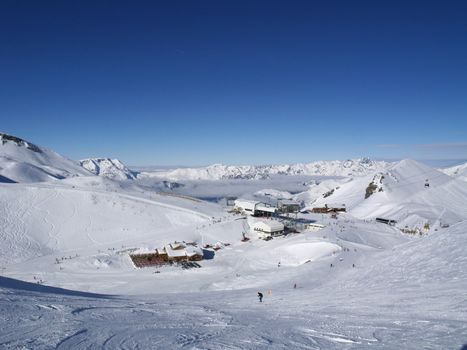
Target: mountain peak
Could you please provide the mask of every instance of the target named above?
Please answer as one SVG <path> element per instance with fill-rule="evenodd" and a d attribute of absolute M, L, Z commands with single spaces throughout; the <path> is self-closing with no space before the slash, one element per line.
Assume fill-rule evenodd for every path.
<path fill-rule="evenodd" d="M 92 173 L 96 175 L 103 176 L 113 179 L 123 180 L 130 179 L 136 179 L 135 174 L 123 164 L 120 160 L 116 159 L 106 158 L 91 158 L 87 159 L 84 159 L 80 161 L 81 166 Z"/>
<path fill-rule="evenodd" d="M 4 145 L 7 143 L 11 143 L 15 144 L 19 147 L 24 147 L 34 152 L 41 153 L 42 153 L 42 150 L 37 146 L 18 137 L 3 133 L 0 132 L 0 140 L 2 145 Z"/>
<path fill-rule="evenodd" d="M 419 173 L 431 173 L 435 171 L 436 173 L 436 170 L 425 164 L 415 160 L 411 159 L 404 159 L 396 163 L 391 167 L 390 166 L 389 170 L 392 171 L 402 172 L 406 174 L 415 173 L 421 174 Z"/>

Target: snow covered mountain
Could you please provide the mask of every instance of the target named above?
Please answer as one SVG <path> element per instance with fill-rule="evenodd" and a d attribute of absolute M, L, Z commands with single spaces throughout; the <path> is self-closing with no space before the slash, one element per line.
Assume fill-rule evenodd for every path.
<path fill-rule="evenodd" d="M 3 133 L 0 133 L 0 182 L 40 182 L 66 178 L 76 176 L 90 176 L 91 174 L 77 163 L 47 149 L 35 145 L 20 138 Z"/>
<path fill-rule="evenodd" d="M 121 180 L 132 179 L 136 178 L 133 172 L 124 165 L 121 161 L 117 159 L 103 158 L 88 158 L 80 161 L 80 165 L 95 175 L 104 176 L 113 179 Z"/>
<path fill-rule="evenodd" d="M 452 176 L 460 180 L 467 181 L 467 161 L 466 163 L 446 168 L 444 168 L 438 169 L 448 175 Z"/>
<path fill-rule="evenodd" d="M 464 182 L 453 178 L 437 170 L 416 161 L 407 159 L 399 162 L 385 171 L 350 180 L 336 187 L 317 198 L 310 206 L 336 205 L 340 206 L 345 204 L 349 212 L 356 217 L 364 219 L 380 217 L 397 220 L 399 227 L 420 228 L 424 227 L 428 230 L 442 225 L 451 224 L 467 219 L 467 187 Z"/>
<path fill-rule="evenodd" d="M 164 178 L 176 181 L 191 180 L 209 180 L 232 179 L 264 179 L 268 178 L 272 175 L 305 175 L 328 176 L 363 176 L 376 171 L 382 171 L 388 168 L 392 164 L 384 161 L 374 161 L 367 158 L 341 161 L 318 161 L 310 163 L 298 163 L 290 165 L 231 166 L 218 164 L 197 168 L 181 168 L 167 171 L 149 172 L 141 172 L 137 177 L 157 177 Z"/>

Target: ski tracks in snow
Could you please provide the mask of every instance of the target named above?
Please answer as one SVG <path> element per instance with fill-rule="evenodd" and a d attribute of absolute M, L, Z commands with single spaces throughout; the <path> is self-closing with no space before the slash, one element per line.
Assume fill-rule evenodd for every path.
<path fill-rule="evenodd" d="M 37 255 L 40 250 L 40 244 L 37 242 L 29 235 L 28 226 L 23 219 L 30 214 L 30 210 L 37 196 L 33 194 L 30 200 L 26 202 L 20 201 L 14 206 L 14 202 L 10 202 L 5 197 L 1 203 L 0 203 L 5 209 L 0 219 L 0 263 L 9 263 L 23 260 L 31 258 Z"/>
<path fill-rule="evenodd" d="M 59 192 L 55 189 L 53 189 L 51 194 L 46 197 L 38 202 L 33 204 L 32 209 L 35 209 L 36 211 L 44 213 L 42 220 L 47 225 L 51 227 L 48 231 L 49 241 L 45 244 L 51 248 L 51 242 L 54 241 L 56 249 L 58 248 L 59 242 L 57 236 L 58 235 L 55 224 L 49 219 L 51 215 L 50 210 L 43 204 L 53 201 L 58 198 Z"/>
<path fill-rule="evenodd" d="M 196 348 L 205 344 L 210 344 L 210 348 L 217 349 L 229 348 L 227 343 L 222 341 L 222 332 L 229 324 L 231 317 L 216 310 L 201 306 L 181 306 L 173 304 L 153 304 L 140 303 L 127 305 L 79 307 L 71 311 L 68 317 L 80 328 L 75 331 L 66 334 L 61 338 L 56 347 L 58 349 L 84 349 L 96 347 L 106 349 L 166 348 Z M 85 325 L 82 329 L 79 325 Z"/>
<path fill-rule="evenodd" d="M 31 293 L 26 300 L 24 295 L 6 294 L 0 288 L 0 316 L 2 327 L 0 334 L 0 349 L 30 348 L 39 349 L 146 349 L 150 348 L 187 349 L 337 349 L 437 348 L 437 344 L 449 344 L 450 337 L 462 340 L 467 333 L 464 321 L 452 319 L 417 319 L 417 315 L 410 315 L 402 312 L 398 315 L 373 312 L 368 314 L 366 310 L 347 310 L 304 303 L 298 304 L 292 300 L 288 302 L 280 298 L 269 303 L 260 303 L 230 294 L 221 294 L 209 296 L 190 295 L 170 296 L 142 301 L 135 299 L 100 299 Z"/>

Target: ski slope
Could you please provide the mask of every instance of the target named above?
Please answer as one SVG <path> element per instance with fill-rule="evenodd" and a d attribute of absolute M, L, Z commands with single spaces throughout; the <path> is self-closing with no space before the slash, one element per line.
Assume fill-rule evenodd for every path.
<path fill-rule="evenodd" d="M 464 182 L 412 160 L 405 160 L 392 165 L 374 163 L 368 160 L 314 163 L 310 165 L 258 167 L 210 167 L 208 180 L 184 180 L 180 183 L 162 182 L 151 174 L 129 181 L 115 172 L 114 164 L 99 160 L 104 169 L 97 177 L 64 157 L 20 139 L 2 135 L 0 169 L 0 349 L 168 348 L 173 349 L 460 349 L 467 341 L 467 258 L 464 252 L 467 241 L 467 189 Z M 326 215 L 300 213 L 299 220 L 323 224 L 325 229 L 292 234 L 263 242 L 251 228 L 257 219 L 234 214 L 221 205 L 198 199 L 231 195 L 273 201 L 279 198 L 293 198 L 312 206 L 345 204 L 348 211 L 333 219 Z M 129 252 L 153 250 L 174 241 L 194 242 L 201 246 L 214 244 L 219 250 L 209 251 L 199 268 L 184 270 L 177 266 L 136 269 L 129 258 Z M 187 170 L 178 174 L 185 179 L 206 178 L 206 169 Z M 404 235 L 399 228 L 424 226 L 427 222 L 430 227 L 417 236 Z M 397 227 L 376 223 L 373 219 L 379 216 L 398 220 Z M 256 294 L 260 290 L 264 295 L 263 303 L 259 303 Z M 306 172 L 321 175 L 313 178 L 305 176 Z M 243 232 L 249 237 L 247 242 L 241 242 Z"/>
<path fill-rule="evenodd" d="M 463 222 L 446 230 L 421 239 L 375 249 L 352 241 L 347 235 L 356 229 L 365 236 L 362 224 L 341 222 L 347 229 L 334 230 L 343 246 L 350 249 L 331 260 L 335 266 L 330 269 L 328 260 L 325 268 L 306 264 L 298 271 L 294 268 L 276 268 L 275 275 L 289 275 L 288 279 L 279 283 L 246 289 L 145 295 L 141 296 L 112 296 L 88 294 L 26 283 L 0 276 L 0 320 L 2 328 L 0 335 L 0 346 L 7 349 L 26 347 L 37 349 L 135 348 L 258 349 L 282 349 L 286 348 L 309 349 L 460 349 L 467 341 L 467 303 L 465 297 L 467 274 L 467 259 L 463 253 L 467 240 L 467 224 Z M 263 303 L 259 303 L 255 295 L 257 290 L 262 290 L 265 296 Z M 355 268 L 350 265 L 353 260 Z"/>
<path fill-rule="evenodd" d="M 73 249 L 82 249 L 92 244 L 99 246 L 119 242 L 124 242 L 154 235 L 164 231 L 169 231 L 181 226 L 191 225 L 207 220 L 205 216 L 188 210 L 157 202 L 114 193 L 89 192 L 72 188 L 46 186 L 2 185 L 0 190 L 2 194 L 0 198 L 2 237 L 3 241 L 1 259 L 2 263 L 16 261 L 52 251 L 67 251 Z"/>

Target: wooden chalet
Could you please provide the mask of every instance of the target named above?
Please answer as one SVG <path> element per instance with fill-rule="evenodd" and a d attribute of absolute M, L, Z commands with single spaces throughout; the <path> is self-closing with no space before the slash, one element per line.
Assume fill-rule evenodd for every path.
<path fill-rule="evenodd" d="M 204 256 L 202 249 L 194 245 L 188 245 L 183 242 L 175 242 L 151 252 L 129 254 L 134 266 L 139 267 L 159 266 L 182 262 L 195 261 L 199 261 L 203 260 Z"/>
<path fill-rule="evenodd" d="M 145 267 L 156 266 L 160 266 L 168 264 L 169 262 L 167 255 L 160 255 L 156 252 L 147 252 L 149 253 L 134 254 L 130 254 L 130 257 L 134 265 L 139 268 Z"/>

